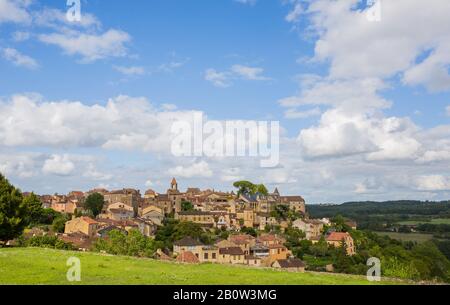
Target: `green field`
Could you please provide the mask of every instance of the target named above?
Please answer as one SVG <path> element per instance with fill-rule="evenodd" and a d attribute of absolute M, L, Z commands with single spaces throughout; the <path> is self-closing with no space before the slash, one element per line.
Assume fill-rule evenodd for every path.
<path fill-rule="evenodd" d="M 133 284 L 181 284 L 185 285 L 244 284 L 304 285 L 308 284 L 315 285 L 321 284 L 330 285 L 342 284 L 347 285 L 366 285 L 371 283 L 361 276 L 340 275 L 316 273 L 292 273 L 266 269 L 258 269 L 243 267 L 206 264 L 200 265 L 186 265 L 152 260 L 127 257 L 111 256 L 92 253 L 72 252 L 31 248 L 12 248 L 10 249 L 0 249 L 0 284 L 71 284 L 65 279 L 68 268 L 65 263 L 69 257 L 78 257 L 81 262 L 81 284 L 87 285 L 102 284 L 122 285 Z M 392 280 L 379 283 L 381 284 L 401 284 L 405 282 Z"/>
<path fill-rule="evenodd" d="M 387 232 L 374 232 L 379 235 L 384 236 L 388 236 L 393 239 L 404 241 L 414 241 L 420 243 L 430 240 L 433 238 L 433 234 L 413 233 L 407 233 Z"/>
<path fill-rule="evenodd" d="M 450 224 L 450 219 L 446 218 L 434 218 L 436 219 L 426 220 L 428 221 L 422 220 L 417 220 L 403 221 L 398 223 L 398 224 L 403 225 L 411 225 L 428 224 L 432 224 L 436 225 L 443 224 Z"/>

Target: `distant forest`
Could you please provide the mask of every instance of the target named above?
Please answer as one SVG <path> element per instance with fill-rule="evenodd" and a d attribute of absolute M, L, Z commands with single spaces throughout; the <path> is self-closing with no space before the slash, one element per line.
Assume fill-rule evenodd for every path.
<path fill-rule="evenodd" d="M 310 217 L 317 218 L 329 217 L 330 218 L 340 215 L 356 221 L 360 229 L 382 230 L 391 227 L 391 225 L 402 221 L 414 220 L 427 221 L 437 218 L 450 218 L 450 201 L 442 201 L 438 202 L 426 201 L 412 201 L 405 200 L 401 201 L 371 202 L 373 201 L 362 202 L 349 202 L 338 205 L 308 205 L 307 209 Z"/>

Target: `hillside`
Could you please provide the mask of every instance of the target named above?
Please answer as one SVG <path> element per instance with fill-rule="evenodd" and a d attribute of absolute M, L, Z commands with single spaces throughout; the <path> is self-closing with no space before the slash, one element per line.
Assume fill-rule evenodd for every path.
<path fill-rule="evenodd" d="M 307 209 L 312 218 L 333 217 L 339 214 L 343 216 L 357 221 L 359 226 L 363 228 L 370 228 L 370 225 L 389 222 L 394 223 L 413 220 L 419 220 L 430 221 L 434 219 L 446 219 L 450 218 L 450 201 L 433 202 L 429 201 L 388 201 L 384 202 L 349 202 L 338 205 L 308 205 Z"/>
<path fill-rule="evenodd" d="M 357 276 L 310 273 L 293 273 L 264 269 L 254 269 L 243 267 L 207 264 L 203 265 L 181 265 L 173 263 L 127 257 L 109 256 L 91 253 L 72 252 L 32 248 L 14 248 L 10 249 L 0 249 L 0 284 L 69 284 L 66 279 L 66 273 L 68 269 L 66 262 L 69 257 L 74 256 L 80 258 L 82 270 L 82 284 L 88 285 L 101 284 L 123 285 L 138 284 L 182 284 L 186 285 L 215 284 L 236 284 L 317 285 L 321 284 L 328 285 L 342 284 L 347 285 L 363 285 L 372 284 L 363 277 Z M 399 284 L 403 282 L 389 281 L 384 281 L 379 284 Z"/>

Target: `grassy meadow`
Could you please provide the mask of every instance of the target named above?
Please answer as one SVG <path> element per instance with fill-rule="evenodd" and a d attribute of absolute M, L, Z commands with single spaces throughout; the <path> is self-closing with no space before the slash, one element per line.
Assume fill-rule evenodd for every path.
<path fill-rule="evenodd" d="M 0 250 L 0 284 L 6 285 L 27 284 L 67 285 L 73 283 L 67 282 L 66 275 L 69 268 L 66 264 L 68 258 L 73 257 L 79 258 L 81 262 L 81 281 L 75 284 L 88 285 L 129 285 L 133 284 L 142 285 L 158 284 L 175 285 L 206 285 L 247 284 L 262 285 L 266 284 L 283 285 L 366 285 L 371 284 L 365 277 L 335 274 L 311 273 L 293 273 L 274 270 L 212 264 L 188 265 L 137 258 L 105 255 L 101 254 L 63 251 L 35 248 L 7 248 Z M 393 280 L 387 280 L 376 284 L 404 284 L 405 282 Z"/>

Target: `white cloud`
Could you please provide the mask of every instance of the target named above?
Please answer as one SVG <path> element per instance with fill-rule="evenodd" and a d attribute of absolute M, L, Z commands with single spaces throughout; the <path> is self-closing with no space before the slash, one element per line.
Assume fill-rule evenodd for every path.
<path fill-rule="evenodd" d="M 204 161 L 200 161 L 200 162 L 192 164 L 193 165 L 183 166 L 179 166 L 169 169 L 168 173 L 173 176 L 180 177 L 188 178 L 197 177 L 212 177 L 213 173 L 211 169 L 210 168 L 208 163 Z"/>
<path fill-rule="evenodd" d="M 24 67 L 30 69 L 35 69 L 39 66 L 36 60 L 28 56 L 21 53 L 17 50 L 12 48 L 3 48 L 5 49 L 0 49 L 0 51 L 3 57 L 4 58 L 12 63 L 17 66 Z"/>
<path fill-rule="evenodd" d="M 205 80 L 211 82 L 214 86 L 224 88 L 228 87 L 231 85 L 230 81 L 230 77 L 229 73 L 225 72 L 219 72 L 214 69 L 209 69 L 205 71 Z"/>
<path fill-rule="evenodd" d="M 32 13 L 33 17 L 33 21 L 37 26 L 54 28 L 59 31 L 74 27 L 83 28 L 87 28 L 93 30 L 101 27 L 101 22 L 93 15 L 82 11 L 82 13 L 80 21 L 69 21 L 66 15 L 66 12 L 58 9 L 49 8 L 45 8 L 40 11 L 36 11 Z"/>
<path fill-rule="evenodd" d="M 98 171 L 94 165 L 95 164 L 89 163 L 85 171 L 84 172 L 83 176 L 90 179 L 97 181 L 111 180 L 114 177 L 110 174 L 103 173 L 99 171 Z"/>
<path fill-rule="evenodd" d="M 108 149 L 131 150 L 159 152 L 166 152 L 170 151 L 172 135 L 171 130 L 172 123 L 178 120 L 191 122 L 196 111 L 160 111 L 151 104 L 144 98 L 133 98 L 125 96 L 119 96 L 110 100 L 104 105 L 94 105 L 90 106 L 77 102 L 66 101 L 50 102 L 37 95 L 16 95 L 7 101 L 0 101 L 0 145 L 11 147 L 51 147 L 62 148 L 85 147 L 102 147 Z"/>
<path fill-rule="evenodd" d="M 416 179 L 416 185 L 418 190 L 423 191 L 445 191 L 450 190 L 450 178 L 445 176 L 439 175 L 432 175 L 428 176 L 421 176 L 417 178 Z"/>
<path fill-rule="evenodd" d="M 297 22 L 303 12 L 303 8 L 301 4 L 300 3 L 296 3 L 294 6 L 294 7 L 285 18 L 287 22 Z"/>
<path fill-rule="evenodd" d="M 170 73 L 177 69 L 181 68 L 182 67 L 187 64 L 190 60 L 189 58 L 186 58 L 182 60 L 175 60 L 175 59 L 167 63 L 162 64 L 158 67 L 157 71 L 161 72 Z"/>
<path fill-rule="evenodd" d="M 233 0 L 236 2 L 247 5 L 255 5 L 257 2 L 257 0 Z"/>
<path fill-rule="evenodd" d="M 56 45 L 63 49 L 68 55 L 80 55 L 83 62 L 91 62 L 110 57 L 122 57 L 127 55 L 127 49 L 125 44 L 131 40 L 130 34 L 119 30 L 111 29 L 101 34 L 89 34 L 78 32 L 44 34 L 39 35 L 39 39 L 44 43 Z"/>
<path fill-rule="evenodd" d="M 75 168 L 75 164 L 71 161 L 69 156 L 67 155 L 52 155 L 50 158 L 45 161 L 42 170 L 45 174 L 51 175 L 64 176 L 68 176 L 70 175 L 74 172 Z"/>
<path fill-rule="evenodd" d="M 16 42 L 22 42 L 27 40 L 30 39 L 31 35 L 29 32 L 19 31 L 17 31 L 12 34 L 12 39 Z"/>
<path fill-rule="evenodd" d="M 35 158 L 36 156 L 32 154 L 26 154 L 20 153 L 18 154 L 0 154 L 0 173 L 9 176 L 16 176 L 22 178 L 31 178 L 37 174 L 36 162 Z"/>
<path fill-rule="evenodd" d="M 8 22 L 19 23 L 31 23 L 31 17 L 25 8 L 29 5 L 29 1 L 14 0 L 0 0 L 0 23 Z"/>
<path fill-rule="evenodd" d="M 145 74 L 145 68 L 138 66 L 132 66 L 128 67 L 122 66 L 114 66 L 114 69 L 119 72 L 127 76 L 140 76 Z"/>
<path fill-rule="evenodd" d="M 271 80 L 271 78 L 262 75 L 264 71 L 264 69 L 257 67 L 253 67 L 242 65 L 233 65 L 228 71 L 220 72 L 214 69 L 207 69 L 205 72 L 205 80 L 211 82 L 214 86 L 223 88 L 230 87 L 234 80 L 241 79 L 251 81 L 264 81 Z"/>
<path fill-rule="evenodd" d="M 317 116 L 321 114 L 322 113 L 320 108 L 316 107 L 305 111 L 299 111 L 295 109 L 292 108 L 285 111 L 285 118 L 290 119 L 303 119 L 308 118 L 313 116 Z"/>
<path fill-rule="evenodd" d="M 269 80 L 270 78 L 265 77 L 261 74 L 264 72 L 264 69 L 256 67 L 253 67 L 241 65 L 233 65 L 231 68 L 231 72 L 240 77 L 247 80 Z"/>
<path fill-rule="evenodd" d="M 319 0 L 311 1 L 306 13 L 312 24 L 310 28 L 319 36 L 316 42 L 314 59 L 320 61 L 331 61 L 330 74 L 331 78 L 379 77 L 383 78 L 392 76 L 398 73 L 405 73 L 404 82 L 413 85 L 424 84 L 429 90 L 437 91 L 450 89 L 450 80 L 448 69 L 450 63 L 449 50 L 450 33 L 448 29 L 450 25 L 448 14 L 450 10 L 450 2 L 446 0 L 415 1 L 407 0 L 385 1 L 381 2 L 381 22 L 370 22 L 367 16 L 367 10 L 353 9 L 359 4 L 360 0 L 344 0 L 340 1 Z M 421 63 L 416 62 L 421 56 L 425 56 Z M 417 22 L 422 20 L 427 22 Z"/>

